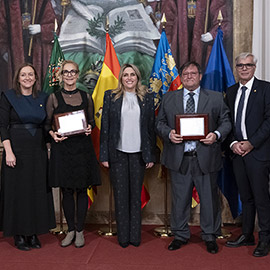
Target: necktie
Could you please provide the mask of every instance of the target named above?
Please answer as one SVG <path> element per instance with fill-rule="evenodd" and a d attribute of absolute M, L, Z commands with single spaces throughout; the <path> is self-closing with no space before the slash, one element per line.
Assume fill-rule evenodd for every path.
<path fill-rule="evenodd" d="M 247 87 L 246 86 L 242 86 L 241 89 L 242 91 L 238 105 L 237 111 L 235 124 L 235 128 L 237 140 L 243 140 L 243 137 L 241 129 L 241 124 L 243 109 L 245 97 L 245 92 L 247 89 Z"/>
<path fill-rule="evenodd" d="M 196 94 L 194 93 L 190 92 L 192 93 L 188 93 L 189 97 L 186 104 L 186 111 L 184 111 L 188 114 L 192 114 L 195 113 L 195 102 L 193 96 Z"/>
<path fill-rule="evenodd" d="M 194 114 L 195 112 L 195 102 L 193 96 L 196 94 L 192 92 L 191 92 L 187 94 L 189 95 L 189 97 L 186 103 L 186 108 L 185 113 L 188 114 Z M 185 144 L 185 152 L 187 152 L 194 151 L 196 148 L 196 142 L 192 141 L 186 141 Z"/>

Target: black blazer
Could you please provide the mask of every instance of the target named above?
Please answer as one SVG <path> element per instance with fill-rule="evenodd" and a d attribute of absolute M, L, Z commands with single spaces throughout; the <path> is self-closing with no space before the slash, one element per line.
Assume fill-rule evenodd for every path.
<path fill-rule="evenodd" d="M 250 153 L 258 160 L 265 161 L 270 160 L 270 83 L 265 81 L 259 80 L 255 77 L 250 94 L 247 105 L 245 124 L 246 126 L 247 135 L 248 139 L 254 148 Z M 227 89 L 226 101 L 229 107 L 231 114 L 231 120 L 233 124 L 233 128 L 232 132 L 229 137 L 229 143 L 232 143 L 233 141 L 237 141 L 235 133 L 235 120 L 234 118 L 235 112 L 234 108 L 235 104 L 235 100 L 239 86 L 239 83 L 238 83 Z"/>
<path fill-rule="evenodd" d="M 121 109 L 122 107 L 123 95 L 114 101 L 114 95 L 111 90 L 105 91 L 104 97 L 102 115 L 100 138 L 100 160 L 102 163 L 106 161 L 111 162 L 117 161 L 118 157 L 116 149 L 119 143 L 120 137 Z M 154 104 L 153 95 L 147 93 L 142 102 L 138 97 L 138 101 L 140 108 L 140 119 L 141 141 L 141 145 L 142 157 L 145 163 L 154 162 L 155 160 L 155 153 L 156 141 L 154 128 L 155 118 Z"/>

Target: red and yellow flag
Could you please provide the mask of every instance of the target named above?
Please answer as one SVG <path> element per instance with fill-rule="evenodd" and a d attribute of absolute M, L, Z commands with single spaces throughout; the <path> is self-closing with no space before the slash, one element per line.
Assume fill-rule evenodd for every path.
<path fill-rule="evenodd" d="M 106 50 L 103 64 L 101 72 L 93 93 L 92 96 L 95 108 L 95 119 L 96 127 L 97 128 L 93 129 L 92 136 L 94 146 L 97 157 L 99 160 L 99 152 L 100 136 L 101 120 L 104 94 L 106 90 L 113 89 L 117 88 L 118 84 L 118 77 L 120 70 L 120 65 L 115 51 L 109 35 L 110 34 L 106 33 Z"/>

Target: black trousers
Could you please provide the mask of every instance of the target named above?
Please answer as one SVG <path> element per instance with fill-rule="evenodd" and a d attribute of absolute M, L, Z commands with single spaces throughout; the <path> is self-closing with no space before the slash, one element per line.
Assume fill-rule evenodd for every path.
<path fill-rule="evenodd" d="M 242 203 L 243 220 L 242 229 L 242 234 L 252 234 L 254 230 L 255 215 L 257 210 L 258 216 L 258 220 L 260 229 L 259 236 L 259 240 L 267 242 L 270 241 L 270 206 L 269 183 L 269 161 L 259 161 L 253 157 L 252 152 L 243 157 L 239 156 L 235 156 L 233 160 L 233 167 Z"/>
<path fill-rule="evenodd" d="M 115 208 L 115 212 L 117 227 L 118 240 L 120 243 L 137 242 L 141 242 L 141 193 L 145 169 L 145 164 L 140 153 L 125 153 L 118 150 L 118 161 L 110 164 L 110 176 L 114 192 Z"/>
<path fill-rule="evenodd" d="M 81 189 L 77 189 L 75 190 L 71 188 L 61 188 L 62 190 L 63 198 L 62 203 L 65 216 L 68 226 L 68 231 L 72 231 L 76 229 L 79 232 L 83 230 L 88 207 L 88 202 L 87 189 L 85 188 Z M 77 200 L 75 204 L 74 191 L 76 191 L 76 195 Z M 75 211 L 76 213 L 76 218 L 75 215 Z"/>

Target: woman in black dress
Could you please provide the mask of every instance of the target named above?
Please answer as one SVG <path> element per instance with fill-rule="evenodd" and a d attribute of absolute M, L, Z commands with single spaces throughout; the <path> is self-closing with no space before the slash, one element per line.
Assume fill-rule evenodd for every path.
<path fill-rule="evenodd" d="M 63 88 L 59 91 L 50 95 L 47 104 L 47 123 L 46 128 L 52 138 L 51 153 L 49 171 L 49 184 L 53 187 L 61 187 L 63 198 L 62 202 L 65 216 L 68 226 L 68 233 L 61 243 L 62 248 L 68 246 L 75 240 L 75 247 L 83 247 L 85 242 L 83 234 L 84 224 L 88 205 L 87 188 L 91 185 L 100 185 L 99 166 L 95 154 L 90 134 L 95 125 L 94 118 L 94 106 L 91 96 L 85 92 L 76 88 L 76 82 L 79 76 L 79 69 L 77 64 L 73 61 L 65 60 L 62 65 L 59 78 Z M 55 114 L 75 111 L 81 110 L 85 110 L 88 125 L 85 133 L 68 137 L 63 136 L 53 128 L 53 117 Z M 76 207 L 75 206 L 74 193 L 75 191 L 77 196 Z M 75 216 L 75 209 L 77 212 Z"/>
<path fill-rule="evenodd" d="M 18 249 L 27 251 L 33 248 L 40 248 L 41 245 L 37 235 L 46 233 L 55 226 L 54 210 L 51 190 L 47 186 L 47 151 L 44 139 L 43 125 L 46 117 L 46 106 L 47 94 L 37 91 L 36 83 L 38 79 L 35 68 L 31 64 L 25 63 L 16 71 L 14 78 L 13 88 L 2 93 L 0 101 L 0 123 L 1 137 L 4 148 L 1 175 L 0 228 L 3 232 L 4 236 L 13 236 Z"/>
<path fill-rule="evenodd" d="M 145 169 L 151 168 L 154 164 L 155 158 L 155 135 L 154 126 L 155 116 L 153 95 L 147 92 L 144 86 L 141 85 L 141 76 L 137 66 L 130 64 L 125 64 L 120 68 L 118 87 L 117 89 L 106 91 L 104 97 L 100 138 L 100 160 L 105 168 L 110 168 L 110 178 L 114 189 L 115 209 L 117 228 L 118 241 L 121 247 L 126 248 L 130 244 L 136 247 L 140 245 L 141 239 L 141 193 Z"/>

